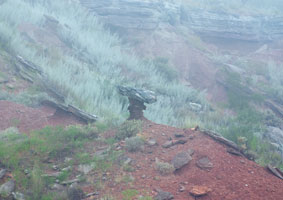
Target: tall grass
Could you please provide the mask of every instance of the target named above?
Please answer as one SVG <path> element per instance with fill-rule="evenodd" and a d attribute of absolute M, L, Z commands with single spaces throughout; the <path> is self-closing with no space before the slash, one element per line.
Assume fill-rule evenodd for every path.
<path fill-rule="evenodd" d="M 205 100 L 196 90 L 184 86 L 177 81 L 172 82 L 167 80 L 155 65 L 153 61 L 145 62 L 132 53 L 131 49 L 127 45 L 123 45 L 118 37 L 106 30 L 96 17 L 87 12 L 81 5 L 74 2 L 66 1 L 62 1 L 40 0 L 36 1 L 20 0 L 6 1 L 0 8 L 0 40 L 5 41 L 11 51 L 40 66 L 46 75 L 46 81 L 60 92 L 65 95 L 68 103 L 72 103 L 86 111 L 98 115 L 101 119 L 110 120 L 113 122 L 119 122 L 127 117 L 127 103 L 126 99 L 118 95 L 116 88 L 118 84 L 146 88 L 155 91 L 158 95 L 158 102 L 149 106 L 145 114 L 146 117 L 158 123 L 162 123 L 172 125 L 183 125 L 185 116 L 182 113 L 187 110 L 186 105 L 189 102 L 193 102 L 206 104 Z M 43 34 L 51 31 L 64 44 L 63 48 L 50 45 L 43 41 L 36 41 L 35 32 L 27 33 L 35 42 L 26 39 L 25 34 L 19 33 L 19 26 L 25 26 L 27 24 Z M 59 21 L 59 28 L 56 30 L 51 30 L 46 26 L 46 16 L 50 16 Z"/>

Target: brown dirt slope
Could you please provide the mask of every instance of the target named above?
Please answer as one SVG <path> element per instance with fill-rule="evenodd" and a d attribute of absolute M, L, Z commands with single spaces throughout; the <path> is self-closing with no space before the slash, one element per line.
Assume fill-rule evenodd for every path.
<path fill-rule="evenodd" d="M 185 130 L 157 124 L 147 121 L 144 129 L 142 135 L 146 140 L 153 139 L 157 140 L 157 145 L 152 146 L 146 145 L 144 150 L 136 153 L 126 153 L 132 160 L 133 172 L 124 171 L 120 168 L 113 167 L 117 170 L 106 172 L 110 175 L 105 182 L 104 190 L 99 191 L 100 195 L 110 194 L 118 199 L 123 199 L 121 192 L 128 189 L 135 189 L 139 191 L 145 191 L 151 196 L 155 196 L 159 189 L 172 193 L 177 200 L 189 199 L 216 200 L 278 200 L 283 199 L 283 181 L 269 173 L 266 169 L 251 161 L 243 157 L 229 154 L 226 146 L 215 141 L 208 136 L 198 131 Z M 27 132 L 35 129 L 39 129 L 47 125 L 66 125 L 80 122 L 69 114 L 57 112 L 53 109 L 48 107 L 32 108 L 6 101 L 0 101 L 0 130 L 13 126 L 17 127 L 22 131 Z M 170 162 L 176 154 L 189 149 L 194 149 L 191 162 L 178 171 L 168 175 L 160 175 L 156 169 L 156 158 L 164 162 Z M 205 186 L 212 189 L 207 195 L 195 198 L 188 193 L 195 186 Z M 183 139 L 188 141 L 184 144 L 175 145 L 169 148 L 163 148 L 161 145 L 170 140 L 177 140 L 174 134 L 184 134 Z M 214 166 L 209 170 L 200 169 L 197 165 L 197 161 L 206 156 Z M 134 181 L 129 184 L 115 184 L 116 177 L 125 177 L 126 174 L 134 177 Z M 124 148 L 123 142 L 120 147 Z"/>
<path fill-rule="evenodd" d="M 136 169 L 132 174 L 136 179 L 132 187 L 138 190 L 152 191 L 153 196 L 159 189 L 170 192 L 174 195 L 174 199 L 180 200 L 187 199 L 218 200 L 264 200 L 268 199 L 278 200 L 283 199 L 283 181 L 267 172 L 267 170 L 254 162 L 242 157 L 229 154 L 226 146 L 215 141 L 208 136 L 200 132 L 196 131 L 184 130 L 166 126 L 151 123 L 143 133 L 146 137 L 156 139 L 159 145 L 151 147 L 147 146 L 143 152 L 135 153 L 128 153 L 128 156 L 134 160 Z M 170 175 L 164 176 L 159 175 L 155 168 L 155 159 L 157 158 L 161 161 L 170 163 L 171 159 L 178 153 L 189 149 L 193 149 L 195 151 L 192 157 L 192 161 L 178 171 Z M 170 148 L 164 149 L 161 145 L 170 139 L 175 139 L 174 134 L 176 133 L 185 134 L 185 138 L 190 138 L 186 144 L 176 145 Z M 195 186 L 206 186 L 212 190 L 208 195 L 196 198 L 189 195 L 189 191 Z M 208 157 L 214 166 L 211 170 L 205 170 L 201 169 L 196 165 L 197 161 L 204 157 Z M 118 187 L 110 189 L 109 192 L 119 194 L 120 191 L 128 188 Z M 184 191 L 179 191 L 182 187 Z"/>
<path fill-rule="evenodd" d="M 27 133 L 32 130 L 37 130 L 42 128 L 46 126 L 59 126 L 57 125 L 66 126 L 72 124 L 81 124 L 81 122 L 74 116 L 68 113 L 62 111 L 58 111 L 55 109 L 47 106 L 43 106 L 38 108 L 33 108 L 27 107 L 23 105 L 7 101 L 0 101 L 0 131 L 10 127 L 16 127 L 22 132 Z"/>

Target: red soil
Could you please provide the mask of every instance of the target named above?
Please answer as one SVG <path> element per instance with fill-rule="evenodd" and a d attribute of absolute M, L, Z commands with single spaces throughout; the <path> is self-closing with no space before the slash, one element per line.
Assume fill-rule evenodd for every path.
<path fill-rule="evenodd" d="M 146 146 L 144 151 L 136 153 L 127 153 L 128 156 L 133 159 L 134 172 L 124 172 L 120 169 L 113 171 L 106 172 L 108 177 L 102 190 L 99 195 L 110 194 L 118 199 L 123 199 L 121 191 L 131 188 L 140 191 L 141 193 L 153 196 L 157 194 L 157 190 L 161 189 L 172 193 L 176 200 L 192 200 L 196 199 L 209 200 L 278 200 L 283 199 L 283 181 L 272 175 L 264 168 L 254 162 L 250 161 L 243 157 L 235 156 L 227 153 L 226 146 L 215 141 L 208 136 L 198 131 L 184 130 L 157 124 L 147 121 L 143 133 L 144 137 L 149 138 L 153 138 L 157 141 L 158 145 L 152 147 Z M 53 126 L 80 123 L 76 118 L 68 113 L 63 113 L 49 107 L 31 108 L 11 102 L 4 101 L 0 101 L 0 131 L 14 125 L 24 132 L 41 128 L 47 125 Z M 161 161 L 170 162 L 177 153 L 188 150 L 192 149 L 195 151 L 192 157 L 193 159 L 189 164 L 173 174 L 165 176 L 160 175 L 155 168 L 155 159 L 157 158 Z M 174 133 L 182 133 L 187 136 L 193 136 L 193 139 L 189 139 L 187 143 L 182 145 L 177 145 L 167 149 L 161 147 L 170 137 L 174 139 Z M 195 186 L 205 186 L 211 189 L 208 195 L 196 198 L 191 196 L 188 192 Z M 213 164 L 213 168 L 209 171 L 203 170 L 196 166 L 196 162 L 203 156 L 207 156 Z M 122 177 L 128 174 L 134 177 L 134 182 L 127 183 L 123 182 L 117 182 L 117 177 Z M 92 184 L 92 187 L 86 188 L 88 192 L 97 191 Z M 184 192 L 178 191 L 182 185 Z M 91 174 L 87 179 L 91 178 Z M 97 180 L 97 176 L 93 178 Z"/>
<path fill-rule="evenodd" d="M 128 153 L 128 156 L 134 160 L 137 170 L 131 173 L 135 178 L 132 188 L 142 191 L 148 191 L 153 195 L 157 193 L 153 192 L 161 189 L 172 193 L 177 200 L 193 199 L 214 200 L 278 200 L 283 199 L 283 181 L 269 173 L 266 169 L 251 161 L 245 158 L 229 154 L 226 150 L 226 146 L 215 141 L 208 136 L 200 132 L 196 131 L 184 130 L 162 125 L 153 124 L 144 131 L 144 135 L 156 139 L 159 145 L 152 147 L 147 147 L 144 152 L 132 153 Z M 155 158 L 165 162 L 170 162 L 177 153 L 188 150 L 192 148 L 195 152 L 192 157 L 193 159 L 189 164 L 173 174 L 165 176 L 159 175 L 155 168 Z M 174 146 L 168 149 L 161 148 L 161 145 L 167 141 L 169 137 L 174 138 L 174 133 L 184 133 L 195 137 L 186 143 L 187 144 Z M 206 186 L 212 190 L 208 195 L 196 198 L 191 196 L 189 192 L 195 186 Z M 203 170 L 196 166 L 196 161 L 206 155 L 213 164 L 213 168 L 209 171 Z M 121 191 L 129 188 L 129 185 L 121 186 L 120 185 L 108 190 L 108 193 L 115 194 L 122 200 Z M 186 191 L 180 192 L 180 186 L 184 187 Z M 146 153 L 151 148 L 152 153 Z"/>
<path fill-rule="evenodd" d="M 33 108 L 27 107 L 23 105 L 7 101 L 0 101 L 0 131 L 10 127 L 16 127 L 22 132 L 27 133 L 32 130 L 37 130 L 42 128 L 46 126 L 65 126 L 73 124 L 83 123 L 74 116 L 69 113 L 63 112 L 50 107 L 44 106 L 37 108 Z"/>

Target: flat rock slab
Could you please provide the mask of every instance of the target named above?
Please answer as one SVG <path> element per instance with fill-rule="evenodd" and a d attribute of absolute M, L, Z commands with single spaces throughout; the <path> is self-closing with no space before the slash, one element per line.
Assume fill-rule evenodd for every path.
<path fill-rule="evenodd" d="M 227 151 L 229 153 L 233 155 L 240 156 L 242 156 L 241 152 L 238 151 L 232 148 L 228 148 Z"/>
<path fill-rule="evenodd" d="M 154 200 L 170 200 L 174 199 L 174 197 L 170 192 L 166 192 L 161 190 L 159 190 L 157 196 L 154 197 Z"/>
<path fill-rule="evenodd" d="M 0 179 L 2 179 L 5 175 L 7 171 L 6 169 L 2 169 L 1 171 L 0 169 Z"/>
<path fill-rule="evenodd" d="M 204 170 L 209 170 L 213 168 L 213 164 L 208 157 L 204 156 L 206 157 L 203 157 L 197 161 L 196 165 L 200 168 Z"/>
<path fill-rule="evenodd" d="M 171 163 L 174 167 L 175 169 L 176 170 L 180 169 L 189 163 L 192 159 L 192 158 L 189 154 L 189 152 L 182 152 L 180 153 L 179 153 L 172 159 Z"/>
<path fill-rule="evenodd" d="M 0 195 L 7 196 L 11 195 L 12 191 L 13 192 L 15 188 L 15 182 L 12 180 L 9 181 L 0 186 Z"/>
<path fill-rule="evenodd" d="M 193 187 L 189 192 L 192 196 L 197 197 L 203 196 L 208 194 L 208 193 L 212 191 L 213 190 L 205 186 L 193 186 Z"/>

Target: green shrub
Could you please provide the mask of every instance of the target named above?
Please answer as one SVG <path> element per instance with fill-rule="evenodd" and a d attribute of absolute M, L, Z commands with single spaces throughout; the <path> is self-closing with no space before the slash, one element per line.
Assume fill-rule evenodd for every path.
<path fill-rule="evenodd" d="M 125 142 L 125 146 L 127 150 L 127 151 L 132 152 L 136 152 L 142 150 L 144 146 L 143 146 L 144 144 L 144 140 L 138 136 L 134 136 L 136 137 L 126 138 Z"/>
<path fill-rule="evenodd" d="M 127 120 L 119 127 L 115 136 L 117 140 L 124 140 L 122 139 L 133 137 L 141 131 L 142 131 L 142 121 L 138 120 Z"/>
<path fill-rule="evenodd" d="M 155 165 L 158 172 L 162 175 L 166 175 L 170 174 L 174 172 L 174 166 L 172 164 L 164 162 L 162 162 L 158 160 L 157 159 Z"/>

